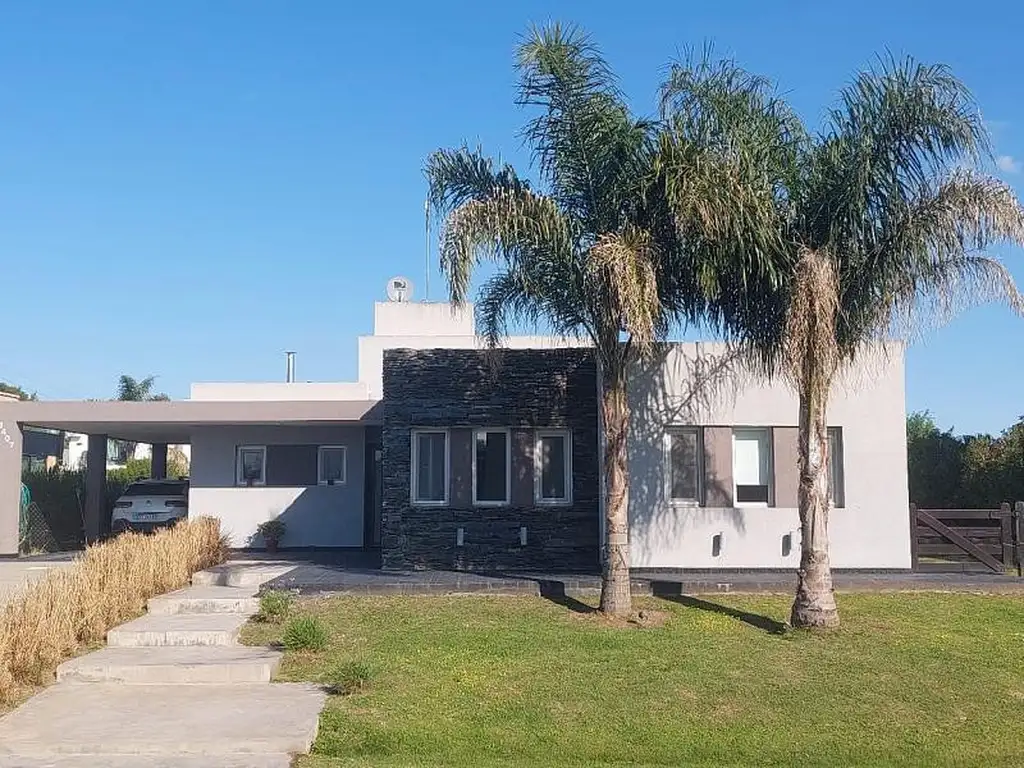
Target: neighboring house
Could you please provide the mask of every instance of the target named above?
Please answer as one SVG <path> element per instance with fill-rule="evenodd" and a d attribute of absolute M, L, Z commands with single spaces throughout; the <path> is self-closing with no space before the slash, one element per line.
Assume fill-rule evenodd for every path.
<path fill-rule="evenodd" d="M 490 352 L 474 334 L 472 308 L 458 311 L 445 304 L 393 302 L 375 304 L 373 335 L 359 337 L 358 382 L 196 383 L 188 401 L 0 403 L 0 440 L 20 438 L 21 427 L 32 425 L 155 445 L 161 457 L 167 443 L 191 444 L 190 515 L 218 516 L 234 547 L 262 546 L 255 527 L 274 516 L 286 522 L 283 547 L 379 547 L 384 566 L 482 569 L 595 570 L 601 559 L 601 441 L 596 368 L 591 351 L 578 341 L 546 337 L 510 337 L 503 349 Z M 721 365 L 723 349 L 715 344 L 670 344 L 633 371 L 631 390 L 632 420 L 629 446 L 631 551 L 634 566 L 652 568 L 794 568 L 799 561 L 799 528 L 796 510 L 796 400 L 783 385 L 750 380 Z M 837 567 L 910 568 L 902 348 L 894 347 L 856 373 L 858 386 L 838 393 L 829 413 L 833 454 L 832 552 Z M 16 478 L 0 449 L 0 553 L 11 551 L 9 497 Z M 96 490 L 86 500 L 89 535 L 99 535 L 108 523 Z"/>

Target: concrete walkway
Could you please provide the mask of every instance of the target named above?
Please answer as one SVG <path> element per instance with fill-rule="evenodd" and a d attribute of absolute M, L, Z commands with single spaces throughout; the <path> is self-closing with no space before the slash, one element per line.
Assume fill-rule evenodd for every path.
<path fill-rule="evenodd" d="M 64 663 L 57 669 L 57 683 L 0 720 L 0 768 L 41 768 L 48 766 L 67 768 L 133 767 L 194 768 L 217 766 L 229 768 L 288 768 L 295 754 L 307 753 L 313 743 L 325 694 L 315 686 L 303 684 L 269 684 L 282 655 L 270 649 L 242 647 L 236 642 L 241 627 L 259 606 L 255 596 L 261 584 L 284 573 L 289 566 L 236 563 L 194 575 L 192 587 L 150 600 L 148 614 L 108 632 L 108 647 Z"/>
<path fill-rule="evenodd" d="M 0 558 L 0 608 L 23 591 L 30 584 L 42 578 L 53 569 L 66 567 L 71 564 L 80 552 L 17 558 L 8 560 Z"/>

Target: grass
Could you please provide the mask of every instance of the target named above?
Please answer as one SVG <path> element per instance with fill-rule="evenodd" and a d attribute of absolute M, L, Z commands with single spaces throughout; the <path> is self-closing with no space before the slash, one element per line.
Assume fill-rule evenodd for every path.
<path fill-rule="evenodd" d="M 257 620 L 267 622 L 280 622 L 286 617 L 290 610 L 295 597 L 289 592 L 282 590 L 269 590 L 261 595 L 259 601 L 259 611 L 256 617 Z"/>
<path fill-rule="evenodd" d="M 281 643 L 285 649 L 295 651 L 303 650 L 310 651 L 319 651 L 324 649 L 328 642 L 328 634 L 320 619 L 315 616 L 301 616 L 290 620 L 285 628 L 282 638 Z"/>
<path fill-rule="evenodd" d="M 1019 764 L 1024 693 L 1024 598 L 959 594 L 841 595 L 843 626 L 829 637 L 783 630 L 789 597 L 720 596 L 713 602 L 647 599 L 640 603 L 652 616 L 647 627 L 613 626 L 572 599 L 560 605 L 537 598 L 448 597 L 330 598 L 298 603 L 295 614 L 320 617 L 330 635 L 323 652 L 287 652 L 279 676 L 285 680 L 325 681 L 340 664 L 356 663 L 374 671 L 372 687 L 327 701 L 313 755 L 299 760 L 301 768 L 336 766 L 503 766 L 698 765 L 821 766 L 853 765 L 990 766 Z M 281 626 L 251 623 L 244 632 L 247 642 L 262 644 L 281 640 Z"/>
<path fill-rule="evenodd" d="M 0 613 L 0 707 L 11 705 L 27 695 L 36 687 L 51 682 L 56 668 L 63 660 L 102 641 L 108 629 L 142 614 L 147 600 L 153 596 L 186 585 L 193 572 L 221 562 L 227 553 L 220 536 L 218 520 L 200 517 L 150 535 L 126 534 L 87 549 L 74 565 L 52 572 L 5 606 Z"/>

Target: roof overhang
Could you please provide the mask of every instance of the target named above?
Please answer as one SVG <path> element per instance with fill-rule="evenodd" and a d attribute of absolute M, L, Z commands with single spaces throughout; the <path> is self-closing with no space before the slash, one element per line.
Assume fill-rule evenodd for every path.
<path fill-rule="evenodd" d="M 9 419 L 25 426 L 33 426 L 89 434 L 105 434 L 114 438 L 139 442 L 188 443 L 194 428 L 221 425 L 279 425 L 380 424 L 378 400 L 328 401 L 185 401 L 32 401 L 12 403 L 0 402 L 0 419 Z"/>

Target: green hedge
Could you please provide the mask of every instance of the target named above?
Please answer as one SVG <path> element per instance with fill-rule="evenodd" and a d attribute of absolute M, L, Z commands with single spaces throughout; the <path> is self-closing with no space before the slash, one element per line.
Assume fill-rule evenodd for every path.
<path fill-rule="evenodd" d="M 59 468 L 24 471 L 21 479 L 29 492 L 32 511 L 23 511 L 21 537 L 24 551 L 55 548 L 65 551 L 81 549 L 84 545 L 85 470 L 67 470 Z M 105 491 L 107 517 L 112 514 L 114 503 L 130 482 L 150 476 L 150 459 L 130 460 L 125 467 L 108 470 Z M 175 477 L 184 473 L 169 465 L 168 476 Z"/>

